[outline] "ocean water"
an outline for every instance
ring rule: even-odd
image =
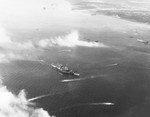
[[[94,1],[92,2],[83,0],[79,1],[70,0],[70,3],[64,0],[54,1],[35,1],[22,2],[14,1],[11,3],[4,2],[1,10],[0,27],[0,71],[1,75],[0,84],[2,79],[2,94],[5,93],[13,99],[7,98],[0,94],[0,98],[2,97],[0,108],[0,116],[1,113],[6,115],[18,114],[33,114],[48,113],[57,117],[149,117],[150,115],[150,63],[150,44],[144,44],[136,41],[137,39],[141,39],[149,41],[150,33],[150,28],[148,23],[144,23],[149,20],[144,17],[149,16],[149,8],[148,3],[142,2],[130,1],[112,2]],[[74,71],[80,74],[80,77],[70,76],[61,74],[57,71],[51,68],[51,63],[60,63],[66,65]],[[9,108],[3,109],[3,102],[7,104]],[[20,93],[23,88],[27,97],[25,98],[23,91]],[[32,102],[36,105],[30,105],[26,102]],[[102,10],[102,14],[98,11],[102,8],[107,10]],[[144,11],[138,12],[138,8],[140,10],[145,9]],[[40,108],[46,110],[36,110]],[[19,93],[21,96],[16,97]],[[15,108],[19,109],[17,112]],[[5,114],[6,110],[9,112]],[[106,13],[106,15],[101,15]],[[118,14],[118,16],[113,17]]]
[[[115,48],[93,48],[79,47],[72,50],[72,52],[63,52],[59,53],[58,51],[63,49],[61,48],[53,48],[45,51],[44,55],[42,59],[46,61],[43,63],[38,61],[22,60],[16,60],[10,63],[6,63],[2,65],[0,69],[2,74],[5,78],[2,83],[7,86],[13,93],[18,94],[21,89],[25,89],[27,93],[27,98],[31,99],[35,97],[41,96],[43,97],[33,100],[37,105],[38,107],[42,107],[50,113],[50,115],[55,115],[58,117],[109,117],[121,117],[133,115],[139,117],[144,114],[146,115],[143,117],[148,117],[149,113],[148,109],[149,105],[149,97],[150,95],[149,90],[150,86],[149,81],[150,76],[149,72],[150,70],[148,62],[147,56],[133,50],[128,51],[128,49],[121,51]],[[81,74],[77,81],[73,81],[63,82],[63,80],[76,78],[77,77],[62,75],[50,67],[51,62],[58,63],[67,64],[69,68]],[[112,105],[104,105],[99,103],[112,103]],[[144,108],[142,112],[141,108]]]

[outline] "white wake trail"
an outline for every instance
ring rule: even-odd
[[[116,103],[108,102],[97,102],[93,103],[82,103],[70,105],[59,109],[56,111],[54,112],[59,112],[65,110],[75,107],[86,106],[114,106],[115,104]]]
[[[106,77],[108,75],[96,75],[94,76],[93,76],[82,78],[70,79],[66,79],[60,81],[62,82],[72,82],[85,80],[92,79],[100,77]]]
[[[51,94],[47,94],[45,95],[38,96],[27,100],[30,102],[33,101],[46,97],[53,95]]]
[[[69,52],[73,51],[69,49],[67,50],[62,50],[58,52]]]
[[[118,66],[120,64],[116,63],[112,63],[114,64],[109,64],[104,67],[109,67]]]

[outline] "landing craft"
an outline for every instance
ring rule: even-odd
[[[53,69],[57,70],[59,72],[64,75],[71,75],[76,76],[80,76],[80,74],[78,73],[76,73],[71,70],[66,66],[64,66],[61,64],[56,64],[56,65],[52,63],[51,65]]]
[[[137,40],[137,41],[143,43],[147,45],[149,42],[149,41],[138,39]]]

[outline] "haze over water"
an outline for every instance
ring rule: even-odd
[[[20,0],[11,1],[5,0],[0,0],[3,5],[0,4],[0,72],[1,76],[0,80],[1,85],[0,90],[0,116],[5,117],[9,117],[10,114],[13,117],[18,117],[22,116],[29,117],[48,117],[52,116],[61,117],[139,117],[149,117],[150,97],[149,89],[150,83],[149,77],[150,65],[149,52],[150,54],[150,46],[136,41],[137,39],[141,39],[149,41],[149,35],[150,27],[146,18],[149,17],[149,6],[142,7],[150,2],[145,0],[142,4],[139,0],[133,1],[113,1],[108,0],[104,1],[87,1],[83,0],[79,2],[71,0],[66,1],[62,0],[35,0],[31,1],[27,0]],[[60,63],[67,66],[74,71],[80,74],[80,77],[63,75],[52,69],[50,65],[52,63]],[[141,20],[136,20],[138,19],[141,15]],[[136,17],[130,17],[134,14]],[[110,12],[112,8],[114,12]],[[143,15],[145,12],[145,18]]]

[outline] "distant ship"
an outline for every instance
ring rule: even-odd
[[[53,69],[54,69],[61,73],[61,74],[68,75],[80,76],[80,74],[78,73],[76,73],[71,70],[66,66],[64,66],[61,64],[54,64],[52,63],[51,65]]]
[[[137,41],[142,43],[147,44],[149,43],[149,41],[138,39],[137,40]]]

